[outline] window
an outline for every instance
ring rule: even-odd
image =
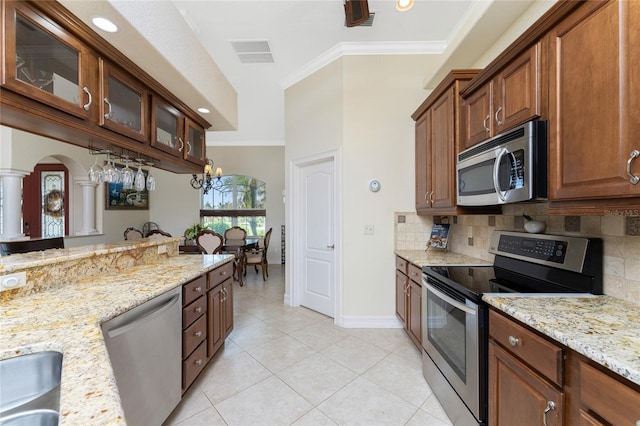
[[[202,194],[200,216],[202,225],[206,228],[211,229],[221,234],[233,226],[239,226],[247,230],[247,235],[253,237],[264,236],[266,229],[266,211],[265,207],[266,197],[266,183],[250,176],[236,175],[228,175],[220,178],[220,180],[208,194]]]

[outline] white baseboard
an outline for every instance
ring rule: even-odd
[[[292,306],[292,304],[291,297],[289,293],[285,293],[284,296],[283,302],[285,305]]]
[[[340,318],[336,318],[336,325],[346,328],[403,328],[402,323],[394,316],[343,316]]]

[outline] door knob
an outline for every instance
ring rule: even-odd
[[[333,245],[327,245],[328,250],[329,249],[333,249],[335,248],[335,244],[331,244]]]

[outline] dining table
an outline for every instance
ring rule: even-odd
[[[224,243],[221,249],[222,252],[234,253],[236,257],[236,270],[238,277],[237,281],[239,282],[240,286],[244,286],[243,280],[245,261],[245,252],[253,249],[257,249],[259,245],[259,239],[248,238],[244,240],[243,244],[230,244]]]

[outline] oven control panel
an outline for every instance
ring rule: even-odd
[[[564,263],[568,243],[567,241],[532,238],[525,238],[506,235],[501,235],[498,245],[498,251],[505,253],[509,253],[530,258],[543,260],[561,264]]]

